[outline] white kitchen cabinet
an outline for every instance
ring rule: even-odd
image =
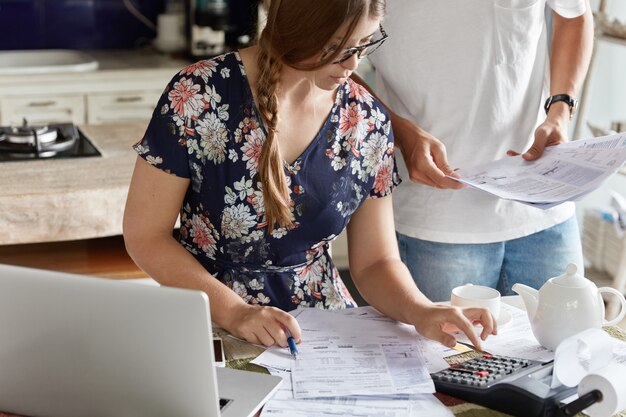
[[[162,88],[149,91],[135,91],[116,93],[95,93],[87,95],[87,123],[92,124],[122,123],[131,122],[148,121],[150,118],[159,98],[162,93]]]
[[[80,94],[56,95],[43,95],[3,96],[0,100],[0,125],[4,126],[11,125],[20,125],[25,117],[31,125],[46,123],[71,122],[77,124],[81,124],[85,123],[85,96]]]
[[[0,75],[0,126],[21,124],[23,118],[27,118],[32,125],[59,122],[72,122],[76,124],[109,124],[135,122],[148,122],[163,90],[174,74],[191,62],[148,51],[94,51],[89,53],[99,62],[99,70],[73,73],[57,73]]]

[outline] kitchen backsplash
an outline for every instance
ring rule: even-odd
[[[157,34],[146,26],[127,9],[123,0],[0,0],[0,50],[31,49],[52,49],[56,48],[73,49],[106,49],[133,48],[149,43]],[[152,22],[156,22],[156,16],[164,10],[165,0],[131,0],[133,5]]]

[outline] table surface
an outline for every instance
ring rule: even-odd
[[[215,326],[213,330],[215,336],[222,337],[224,344],[227,362],[227,366],[236,369],[244,369],[259,372],[267,372],[264,368],[248,363],[266,349],[233,337],[223,329]],[[436,395],[453,413],[457,417],[506,417],[507,414],[492,410],[476,404],[470,403],[445,395],[437,393]],[[501,299],[507,304],[524,309],[524,305],[520,296],[506,296]],[[622,340],[626,340],[626,332],[620,328],[614,327],[604,329],[611,335]],[[150,278],[133,280],[138,283],[152,285],[159,285]],[[8,414],[0,412],[0,417],[20,417],[13,414]],[[626,412],[622,412],[616,416],[622,417],[626,417]],[[472,352],[465,354],[461,354],[471,358]],[[584,415],[579,413],[576,417],[584,417]],[[459,358],[458,354],[453,358]]]

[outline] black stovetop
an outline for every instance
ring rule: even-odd
[[[80,130],[74,125],[70,123],[48,124],[49,129],[56,129],[58,138],[55,142],[47,144],[41,144],[38,149],[34,145],[9,143],[6,139],[2,140],[3,134],[10,132],[11,127],[0,127],[0,162],[21,161],[43,159],[63,159],[81,157],[87,157],[100,156],[101,154],[98,150]]]

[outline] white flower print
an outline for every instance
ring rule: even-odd
[[[282,227],[281,227],[273,230],[271,234],[273,238],[278,239],[282,238],[283,237],[287,234],[288,230],[286,228]]]
[[[161,109],[161,115],[165,115],[166,114],[169,112],[169,106],[167,103],[163,105]]]
[[[228,132],[225,125],[212,113],[208,113],[204,118],[198,120],[197,123],[196,130],[200,136],[201,141],[200,144],[202,151],[201,155],[217,164],[224,162],[226,154],[226,147],[228,140]]]
[[[333,310],[345,308],[345,302],[334,286],[330,279],[326,278],[322,283],[321,293],[325,298],[325,308]]]
[[[248,284],[251,289],[256,291],[261,290],[264,288],[262,281],[260,282],[256,279],[252,279]]]
[[[149,146],[141,144],[137,144],[134,148],[137,153],[141,155],[149,154],[150,150]]]
[[[238,281],[234,281],[232,287],[233,291],[245,301],[249,303],[253,297],[250,295],[248,295],[247,289],[244,284]]]
[[[155,166],[160,164],[164,162],[163,161],[162,157],[150,155],[147,155],[146,157],[146,161],[150,164]]]
[[[228,152],[228,159],[232,161],[233,162],[237,162],[239,157],[238,156],[238,155],[234,149],[229,149]]]
[[[218,116],[220,120],[227,121],[229,117],[229,113],[228,112],[229,108],[229,104],[225,104],[221,106],[220,105],[217,109]]]
[[[260,293],[258,294],[257,295],[257,300],[259,304],[269,304],[271,301],[271,299],[263,294],[264,293]]]
[[[239,197],[242,201],[246,199],[246,197],[251,195],[255,192],[252,188],[252,179],[247,179],[243,176],[240,181],[234,181],[234,189],[239,193]]]
[[[359,160],[355,159],[354,158],[351,162],[350,166],[352,170],[352,174],[357,176],[360,180],[364,180],[367,176],[363,174]]]
[[[233,205],[236,203],[237,199],[237,195],[230,187],[226,186],[225,189],[226,195],[225,193],[224,200],[227,205]]]
[[[255,216],[250,213],[250,207],[243,204],[236,205],[225,207],[225,208],[222,214],[221,227],[222,234],[227,238],[236,239],[248,234],[249,229],[254,227],[256,225]]]
[[[388,138],[378,132],[374,132],[369,135],[368,139],[362,143],[360,151],[363,158],[362,165],[366,172],[371,175],[374,175],[379,165],[386,150]]]
[[[216,88],[215,90],[215,85],[211,85],[213,86],[207,87],[206,92],[204,95],[204,100],[208,103],[210,104],[211,108],[215,109],[217,108],[217,104],[221,102],[221,95],[217,93]]]
[[[371,113],[369,120],[370,120],[370,123],[374,125],[376,129],[380,129],[382,125],[386,121],[386,117],[384,113],[380,110],[378,108],[374,108]]]
[[[335,156],[331,162],[331,164],[332,168],[336,171],[338,171],[344,168],[346,164],[346,160],[345,158],[341,158],[337,156],[336,157]]]
[[[220,75],[225,79],[230,77],[230,69],[228,68],[224,68],[220,71]]]

